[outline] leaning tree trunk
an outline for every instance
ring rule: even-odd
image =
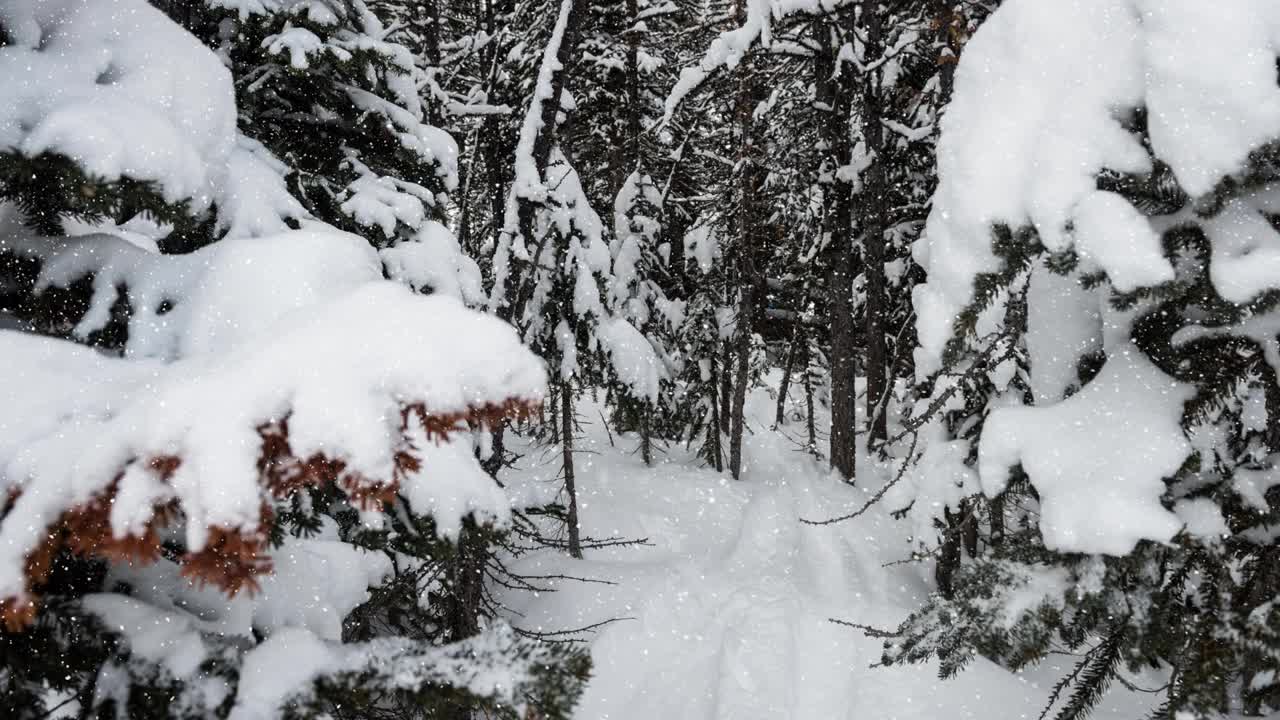
[[[775,415],[775,427],[785,424],[786,414],[786,403],[800,343],[807,341],[803,330],[803,326],[798,317],[793,330],[793,335],[784,364],[783,375],[779,386],[778,397]]]

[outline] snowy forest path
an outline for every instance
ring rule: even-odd
[[[550,582],[557,592],[506,595],[515,625],[541,631],[583,627],[618,618],[584,639],[591,644],[594,674],[575,716],[584,720],[931,720],[942,718],[1038,718],[1052,681],[1068,662],[1051,661],[1043,668],[1014,676],[984,661],[975,662],[965,683],[938,681],[934,664],[877,669],[882,641],[830,622],[834,618],[886,629],[894,628],[930,592],[925,565],[885,565],[909,555],[908,527],[879,506],[856,521],[821,527],[800,524],[800,517],[830,517],[861,505],[878,484],[869,472],[856,487],[847,486],[781,434],[769,431],[774,402],[763,389],[747,399],[750,431],[744,441],[744,477],[739,483],[702,466],[698,459],[673,444],[651,469],[641,463],[635,436],[606,434],[587,398],[581,402],[580,499],[583,537],[648,539],[649,545],[588,551],[581,562],[548,550],[514,560],[514,570],[532,575],[568,575],[615,583]],[[556,451],[529,445],[507,488],[519,504],[551,499],[559,466]],[[1118,693],[1093,717],[1117,720],[1136,716],[1133,699]]]

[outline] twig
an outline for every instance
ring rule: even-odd
[[[860,630],[869,637],[881,639],[888,639],[900,637],[901,633],[897,631],[888,631],[876,628],[872,626],[856,623],[835,618],[828,618],[828,621],[840,625]]]

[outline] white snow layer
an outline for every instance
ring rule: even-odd
[[[545,380],[544,368],[504,322],[468,310],[451,297],[419,295],[381,277],[376,255],[361,238],[319,226],[264,239],[220,242],[199,253],[177,257],[154,256],[117,239],[98,236],[63,241],[84,244],[81,253],[59,252],[54,260],[80,258],[154,301],[137,305],[153,327],[139,327],[141,345],[171,363],[109,357],[77,344],[0,330],[0,345],[11,369],[0,381],[0,398],[6,410],[0,420],[0,491],[22,491],[0,528],[0,598],[22,593],[24,560],[62,511],[91,499],[119,477],[119,495],[110,515],[116,536],[140,532],[156,504],[176,500],[184,513],[188,548],[199,551],[213,526],[255,531],[263,494],[256,465],[261,443],[257,427],[288,418],[290,444],[297,458],[319,453],[346,461],[348,470],[376,482],[390,481],[403,403],[421,402],[431,414],[444,415],[514,399],[539,401]],[[505,500],[474,475],[456,473],[457,462],[440,474],[427,462],[403,490],[443,513],[473,510],[496,519],[506,518]],[[181,457],[181,464],[165,482],[147,465],[151,458]],[[54,261],[41,278],[47,283],[76,274]],[[166,314],[158,310],[162,297],[174,305]],[[445,449],[426,449],[427,454],[448,459]],[[444,518],[443,529],[459,519]]]
[[[126,177],[156,183],[168,201],[189,199],[196,210],[217,202],[220,226],[233,236],[270,234],[284,230],[283,217],[300,218],[306,213],[286,192],[279,165],[262,146],[237,135],[235,95],[230,74],[214,53],[144,0],[45,0],[0,3],[0,20],[11,43],[0,48],[0,150],[13,150],[32,157],[47,152],[68,156],[89,174],[111,181]]]
[[[1056,551],[1124,555],[1140,540],[1168,541],[1183,524],[1159,502],[1165,488],[1163,480],[1179,468],[1192,449],[1179,426],[1183,404],[1193,395],[1192,389],[1165,376],[1133,346],[1114,351],[1096,378],[1076,394],[1051,406],[998,408],[988,415],[979,446],[979,474],[984,492],[994,497],[1006,488],[1011,467],[1020,463],[1041,497],[1040,527],[1046,547]]]
[[[1153,154],[1169,164],[1182,187],[1194,197],[1208,192],[1221,177],[1239,171],[1250,152],[1280,137],[1280,87],[1276,83],[1275,61],[1280,47],[1280,5],[1270,0],[1243,0],[1226,4],[1181,0],[1008,0],[981,27],[967,45],[956,75],[955,95],[943,119],[938,155],[940,182],[924,237],[915,247],[916,258],[929,272],[929,282],[914,290],[920,341],[916,365],[925,376],[937,369],[956,314],[971,301],[974,275],[999,267],[990,245],[992,224],[1033,225],[1048,250],[1074,248],[1103,271],[1120,291],[1171,278],[1171,270],[1147,221],[1116,196],[1096,191],[1095,178],[1100,171],[1143,172],[1152,166],[1147,152],[1121,122],[1135,109],[1146,108]]]

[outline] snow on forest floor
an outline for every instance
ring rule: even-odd
[[[952,681],[939,681],[935,664],[875,669],[883,642],[830,622],[830,617],[892,630],[928,594],[930,565],[904,564],[882,567],[909,554],[906,523],[894,521],[882,507],[850,522],[827,526],[804,525],[798,518],[826,518],[857,508],[880,481],[867,480],[870,491],[842,484],[782,434],[770,431],[774,402],[761,391],[748,399],[752,433],[744,444],[744,479],[738,482],[714,472],[681,447],[671,447],[648,469],[635,451],[637,438],[607,434],[597,406],[584,398],[579,407],[578,491],[583,534],[590,537],[648,538],[650,545],[593,550],[578,562],[552,550],[522,557],[512,567],[528,575],[572,575],[615,584],[552,581],[557,592],[507,595],[514,624],[533,630],[554,631],[620,619],[588,635],[594,663],[594,674],[576,716],[584,720],[799,720],[841,718],[888,720],[951,718],[1038,718],[1053,682],[1073,665],[1069,656],[1016,676],[980,658]],[[528,446],[508,486],[515,497],[545,497],[559,488],[560,449]],[[1130,719],[1141,715],[1144,700],[1117,688],[1093,717]]]

